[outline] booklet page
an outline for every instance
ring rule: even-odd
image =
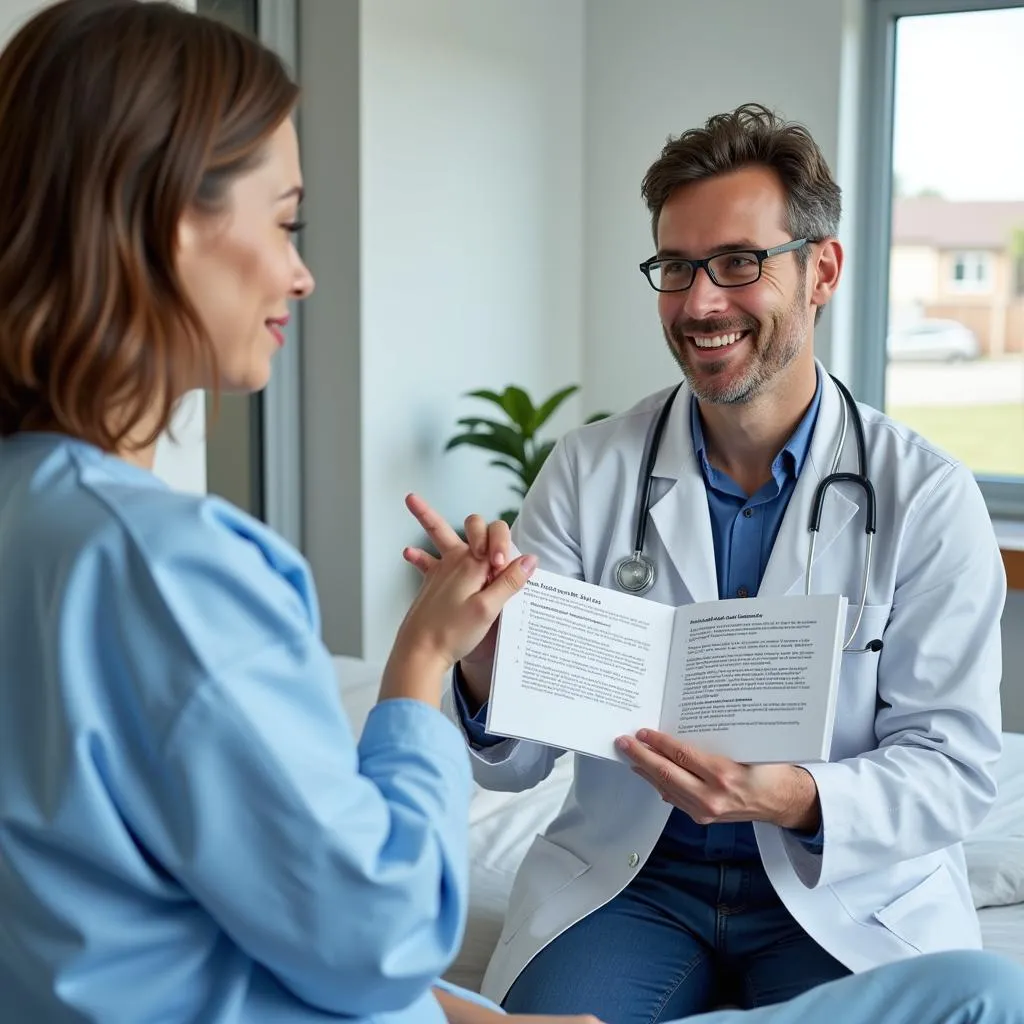
[[[532,740],[601,757],[622,759],[614,747],[615,737],[657,724],[662,707],[674,608],[537,569],[521,592],[509,601],[502,612],[487,723],[487,732]]]
[[[661,729],[701,748],[745,763],[819,761],[828,759],[847,599],[834,594],[728,600],[685,606],[678,608],[668,674]]]

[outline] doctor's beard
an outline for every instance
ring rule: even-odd
[[[741,404],[755,399],[801,353],[807,333],[808,314],[803,296],[798,293],[786,310],[774,312],[764,324],[752,318],[708,319],[699,320],[679,319],[664,329],[669,348],[693,393],[700,401],[716,404]],[[695,334],[725,334],[747,331],[751,335],[743,342],[749,349],[743,369],[737,374],[727,376],[731,357],[726,356],[720,360],[701,363],[696,372],[687,358],[693,343],[685,336]]]

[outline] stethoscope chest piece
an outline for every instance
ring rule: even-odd
[[[622,559],[615,565],[614,574],[616,584],[625,592],[636,595],[644,594],[653,586],[656,574],[655,566],[652,560],[639,551],[635,551],[631,556]]]

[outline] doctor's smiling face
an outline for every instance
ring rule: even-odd
[[[703,401],[718,404],[744,403],[796,376],[814,375],[813,334],[816,309],[827,301],[838,278],[837,243],[831,243],[824,254],[815,242],[808,242],[805,253],[790,250],[765,259],[758,280],[732,288],[716,284],[703,269],[698,269],[688,290],[658,293],[659,312],[668,345],[694,393]],[[770,249],[795,240],[787,226],[787,196],[777,173],[767,166],[752,165],[675,188],[661,208],[657,226],[658,256],[698,259],[734,251]],[[748,257],[736,256],[735,265],[756,271],[756,263]]]
[[[644,178],[642,192],[651,216],[657,256],[640,267],[658,292],[658,310],[669,347],[696,396],[704,403],[738,404],[773,395],[791,405],[809,402],[815,383],[813,335],[815,321],[837,287],[842,265],[842,250],[835,237],[841,212],[841,193],[817,144],[803,126],[785,120],[764,106],[754,103],[708,118],[704,125],[670,138]],[[703,261],[716,257],[712,265],[692,268],[684,261]]]

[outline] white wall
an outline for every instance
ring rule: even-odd
[[[175,489],[205,495],[207,488],[206,423],[204,393],[196,390],[184,398],[172,424],[170,434],[162,436],[158,442],[154,472]]]
[[[474,510],[493,516],[517,499],[504,491],[504,474],[487,466],[487,453],[464,449],[442,454],[458,416],[484,412],[478,404],[458,397],[469,389],[519,383],[539,397],[580,378],[581,338],[583,0],[491,2],[476,0],[370,0],[361,5],[360,141],[362,477],[364,653],[375,658],[386,652],[413,590],[414,575],[400,563],[401,548],[421,536],[402,504],[405,492],[418,489],[455,523]],[[582,407],[575,403],[551,429],[559,431],[579,420]]]

